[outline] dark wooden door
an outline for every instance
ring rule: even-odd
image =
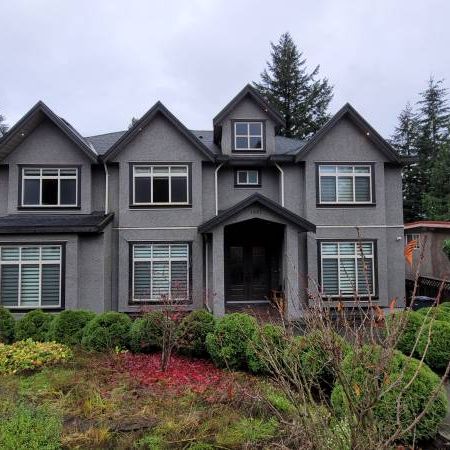
[[[269,294],[270,278],[270,260],[267,247],[262,245],[249,244],[245,245],[229,245],[225,260],[226,274],[226,279],[227,301],[240,302],[266,300]]]

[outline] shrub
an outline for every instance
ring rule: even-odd
[[[180,353],[191,356],[202,357],[207,356],[206,343],[205,344],[207,334],[213,331],[215,324],[215,319],[212,314],[204,310],[198,310],[190,313],[183,319],[179,327],[177,335],[177,348]]]
[[[270,364],[268,364],[267,357],[269,354],[275,358],[283,353],[286,342],[285,333],[284,329],[280,326],[270,324],[266,324],[256,330],[253,336],[249,341],[246,351],[247,361],[247,365],[251,372],[256,373],[270,373]]]
[[[279,425],[276,419],[272,418],[268,420],[253,418],[243,418],[221,431],[216,438],[218,444],[222,446],[235,448],[236,447],[240,447],[246,444],[250,444],[254,445],[259,441],[263,441],[275,437]]]
[[[426,347],[429,337],[429,328],[427,324],[423,329],[418,340],[417,349],[417,353],[421,358],[426,351],[424,359],[425,363],[429,365],[434,370],[439,372],[445,370],[450,360],[450,323],[437,320],[429,323],[431,326],[431,332],[430,341],[427,351]]]
[[[24,315],[21,319],[16,322],[15,335],[16,340],[23,340],[30,339],[41,342],[48,340],[48,334],[51,323],[54,317],[48,313],[46,313],[41,310],[33,310]]]
[[[19,341],[10,345],[0,344],[0,374],[13,374],[25,371],[37,370],[43,367],[60,363],[69,360],[73,355],[70,349],[66,345],[49,342],[37,342],[30,339],[24,341]]]
[[[48,337],[51,340],[72,346],[81,344],[84,328],[90,320],[91,320],[95,317],[95,313],[89,311],[79,310],[65,310],[55,317],[50,326]]]
[[[432,319],[433,318],[436,320],[444,321],[450,323],[450,311],[448,308],[436,307],[425,307],[427,308],[422,308],[417,311],[419,314],[428,319]]]
[[[7,344],[13,342],[15,333],[15,321],[12,315],[9,310],[0,306],[0,343],[5,343]]]
[[[383,376],[377,378],[375,368],[380,366],[383,356],[381,348],[373,346],[364,346],[361,352],[349,352],[342,363],[342,370],[351,389],[347,389],[346,395],[341,384],[336,384],[333,390],[331,398],[332,406],[339,417],[350,417],[349,401],[356,412],[363,410],[367,407],[367,392],[374,392],[374,386],[382,386],[384,394],[373,406],[372,410],[379,430],[390,436],[396,429],[397,415],[397,398],[401,396],[400,424],[404,430],[425,407],[434,390],[438,388],[440,381],[438,376],[428,367],[424,365],[418,369],[420,362],[414,358],[410,358],[396,351],[391,360],[386,363],[386,370]],[[445,391],[442,387],[438,395],[414,430],[402,436],[401,441],[410,441],[414,438],[418,440],[430,438],[436,434],[438,426],[447,413],[448,402]],[[418,370],[417,376],[413,379],[416,370]]]
[[[58,414],[42,407],[34,408],[21,404],[5,417],[0,417],[0,447],[4,450],[26,449],[33,450],[43,449],[48,450],[55,450],[61,448],[60,440],[62,429],[62,419]]]
[[[417,333],[424,321],[424,316],[414,311],[404,311],[396,314],[391,314],[387,316],[387,323],[388,329],[399,329],[399,333],[396,344],[396,348],[407,356],[410,356],[416,342]]]
[[[231,369],[240,369],[246,367],[246,352],[248,347],[248,343],[255,333],[257,329],[257,323],[254,317],[240,313],[235,313],[226,315],[216,322],[213,332],[209,333],[206,338],[206,347],[214,363],[221,367],[227,367]]]
[[[141,318],[136,319],[131,326],[130,337],[130,348],[133,352],[137,353],[141,352],[146,353],[150,353],[161,349],[163,332],[164,321],[168,320],[161,311],[154,311],[146,314]]]
[[[450,310],[450,300],[446,299],[448,300],[443,300],[443,302],[438,306],[442,309]]]
[[[111,350],[116,348],[126,348],[129,342],[130,329],[131,325],[131,320],[126,314],[115,312],[107,312],[98,315],[87,324],[84,330],[81,344],[88,349],[98,351]]]

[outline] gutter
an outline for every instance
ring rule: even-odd
[[[276,162],[274,162],[275,167],[276,166],[280,173],[280,179],[281,197],[281,206],[284,207],[284,172],[281,168],[279,164]]]

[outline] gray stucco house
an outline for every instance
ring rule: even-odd
[[[305,141],[276,136],[283,119],[249,84],[213,118],[213,129],[204,131],[189,130],[158,101],[130,130],[83,138],[71,125],[39,101],[0,141],[0,303],[18,313],[39,307],[51,311],[79,308],[136,312],[152,304],[156,309],[168,295],[189,310],[206,306],[218,315],[224,314],[226,306],[265,302],[274,290],[285,294],[289,319],[298,317],[310,300],[308,292],[319,288],[330,307],[340,298],[350,306],[356,290],[362,302],[369,296],[363,268],[366,264],[371,298],[383,308],[394,296],[403,302],[404,288],[401,159],[390,145],[347,103],[315,136]]]

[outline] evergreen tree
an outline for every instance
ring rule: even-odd
[[[8,130],[8,126],[5,122],[5,118],[1,113],[0,116],[0,139]]]
[[[287,137],[306,138],[318,131],[329,118],[327,111],[330,102],[333,96],[333,88],[326,78],[318,79],[319,66],[309,73],[306,66],[306,60],[298,50],[289,33],[284,33],[277,44],[271,43],[271,61],[267,63],[267,67],[261,74],[261,81],[254,83],[255,88],[272,104],[278,109],[285,119],[285,125],[280,134]]]

